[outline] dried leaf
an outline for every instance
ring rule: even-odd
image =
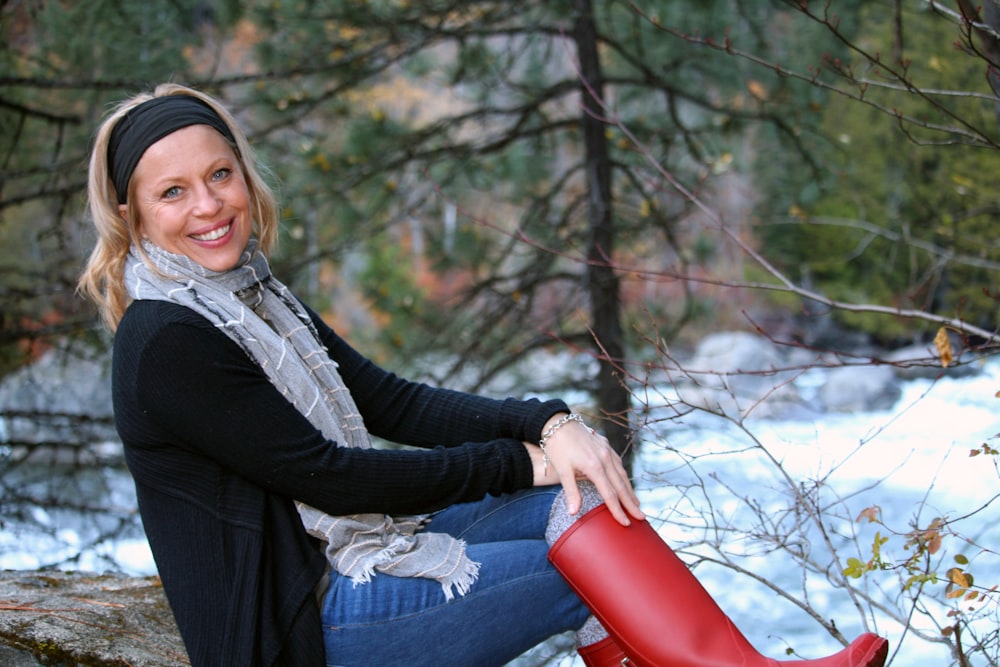
[[[954,360],[950,338],[945,327],[940,327],[934,339],[934,343],[941,361],[942,367],[947,368]]]
[[[931,534],[930,538],[927,544],[927,550],[929,554],[933,554],[937,553],[940,549],[942,544],[942,538],[940,533],[935,532]]]
[[[972,583],[970,576],[965,572],[959,568],[950,568],[947,572],[948,579],[956,585],[966,589],[970,587]]]
[[[859,522],[863,519],[867,519],[869,523],[877,522],[879,521],[881,509],[878,505],[873,505],[861,511],[855,521]]]
[[[768,98],[768,94],[766,89],[763,84],[755,80],[750,80],[747,84],[747,88],[751,95],[757,99],[765,102]]]

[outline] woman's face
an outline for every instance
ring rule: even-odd
[[[172,133],[150,146],[142,156],[132,176],[133,204],[138,215],[140,232],[147,239],[164,250],[186,256],[207,269],[222,272],[235,266],[247,244],[252,230],[249,192],[235,152],[219,132],[206,125],[192,125]],[[120,210],[125,217],[127,206],[121,205]]]

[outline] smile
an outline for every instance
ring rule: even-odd
[[[223,237],[229,232],[232,226],[232,222],[224,226],[203,234],[191,235],[192,238],[198,241],[213,241]]]

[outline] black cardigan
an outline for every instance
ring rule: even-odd
[[[135,484],[143,522],[160,575],[193,666],[324,665],[320,623],[313,592],[325,569],[324,557],[302,526],[292,502],[294,498],[334,515],[368,512],[407,514],[431,512],[453,504],[532,486],[532,465],[521,441],[537,442],[545,421],[567,407],[562,401],[495,400],[406,381],[366,360],[313,314],[322,339],[350,391],[371,434],[422,449],[347,449],[325,439],[275,388],[244,352],[210,322],[185,307],[161,301],[136,301],[129,306],[114,338],[113,393],[115,420]]]

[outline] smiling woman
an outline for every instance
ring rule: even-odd
[[[115,332],[112,380],[114,415],[154,559],[193,665],[385,665],[503,665],[553,634],[575,630],[587,665],[694,665],[707,650],[718,667],[768,667],[774,662],[755,654],[675,555],[647,524],[623,464],[605,439],[559,400],[495,399],[413,383],[381,369],[352,348],[271,274],[267,254],[277,232],[276,202],[260,177],[245,137],[222,106],[208,96],[180,86],[167,86],[125,103],[102,125],[91,160],[89,195],[98,241],[80,282]],[[869,634],[814,667],[880,667],[886,655],[886,641]],[[373,447],[371,435],[411,447],[394,451]],[[665,626],[681,636],[664,641]]]
[[[99,129],[90,161],[88,195],[92,217],[97,233],[97,242],[80,280],[80,290],[96,303],[107,326],[114,332],[131,299],[122,280],[125,262],[131,250],[142,258],[147,258],[142,240],[140,209],[132,194],[139,180],[133,176],[152,149],[155,154],[159,141],[187,128],[213,128],[229,147],[249,196],[249,222],[262,254],[268,254],[278,239],[277,201],[262,175],[263,167],[255,158],[255,153],[230,112],[215,99],[198,91],[180,85],[163,84],[153,93],[141,93],[124,102],[113,112]],[[189,161],[194,155],[190,152],[183,157]]]
[[[234,268],[252,236],[249,193],[235,150],[218,131],[206,125],[194,125],[179,130],[159,140],[146,151],[134,172],[133,205],[140,221],[139,230],[144,238],[160,248],[178,255],[185,255],[207,269],[220,272]],[[124,219],[128,215],[129,204],[120,204],[120,211]]]
[[[226,109],[211,97],[182,86],[167,85],[124,102],[102,125],[90,160],[89,203],[98,238],[80,283],[115,334],[112,384],[115,421],[135,484],[142,521],[161,578],[193,665],[382,665],[503,664],[553,634],[582,628],[592,614],[547,559],[549,521],[606,501],[617,522],[643,518],[628,477],[605,439],[582,425],[561,400],[497,400],[414,384],[383,371],[355,351],[271,275],[266,257],[277,234],[277,206],[244,135]],[[492,625],[461,620],[500,614],[511,617],[531,607],[532,619],[497,633]],[[393,451],[372,448],[369,433],[412,448]],[[607,638],[598,624],[589,623],[588,642]],[[464,624],[455,641],[440,642],[458,623]]]

